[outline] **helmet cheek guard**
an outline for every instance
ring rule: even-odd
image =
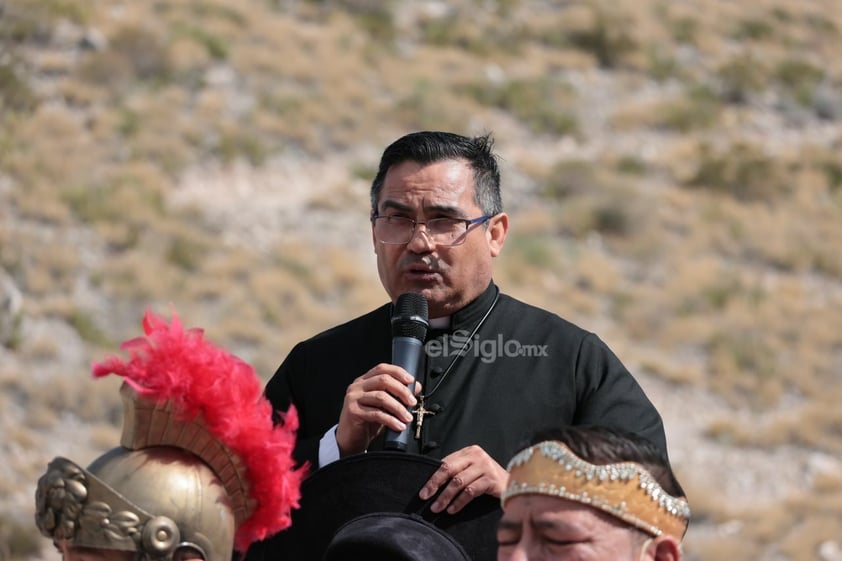
[[[155,447],[135,451],[117,448],[100,457],[86,470],[64,458],[56,458],[50,463],[47,473],[39,480],[36,496],[36,523],[43,534],[57,543],[64,541],[73,546],[135,552],[137,560],[172,561],[175,551],[190,547],[205,561],[228,561],[233,550],[235,523],[224,488],[211,469],[193,455],[173,447]]]

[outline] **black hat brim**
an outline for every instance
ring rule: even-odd
[[[501,513],[498,499],[489,495],[478,496],[457,514],[433,513],[429,508],[436,497],[423,501],[417,494],[442,463],[438,460],[421,455],[384,451],[351,456],[332,463],[313,473],[303,482],[300,508],[293,511],[291,528],[251,547],[247,555],[247,561],[320,561],[327,547],[337,530],[352,519],[371,513],[403,513],[417,516],[452,536],[465,550],[473,561],[492,561],[496,559],[496,529]]]
[[[343,525],[334,535],[326,550],[322,561],[353,561],[366,560],[389,561],[472,561],[460,543],[452,536],[414,514],[387,512],[377,512],[363,515],[355,518]]]

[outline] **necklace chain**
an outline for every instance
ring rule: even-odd
[[[447,377],[459,359],[463,357],[469,345],[496,305],[500,295],[498,287],[494,299],[485,313],[476,325],[460,349],[456,354],[442,374],[440,379],[430,392],[424,393],[420,396],[421,402],[433,395]]]

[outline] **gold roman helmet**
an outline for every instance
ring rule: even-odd
[[[126,378],[120,390],[125,408],[121,446],[101,455],[86,469],[65,458],[55,458],[39,481],[36,496],[36,524],[57,546],[64,541],[73,546],[133,552],[135,561],[175,561],[187,551],[207,561],[229,561],[233,550],[245,551],[249,544],[290,526],[290,509],[297,507],[302,471],[293,469],[292,449],[298,419],[291,408],[279,426],[273,426],[271,405],[263,397],[259,378],[248,364],[205,341],[201,330],[183,330],[176,315],[171,325],[147,312],[143,324],[147,337],[127,341],[122,346],[133,354],[128,362],[115,357],[93,367],[96,378],[113,373]]]
[[[121,551],[137,552],[135,560],[171,560],[175,551],[188,548],[207,561],[228,561],[232,551],[235,525],[226,493],[215,473],[193,455],[177,448],[155,447],[136,451],[117,447],[99,458],[86,470],[66,458],[54,458],[38,485],[38,525],[42,532],[58,541],[66,540],[74,546]]]

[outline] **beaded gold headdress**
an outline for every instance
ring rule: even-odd
[[[512,497],[525,494],[540,494],[578,502],[603,511],[654,536],[668,534],[682,539],[689,521],[690,511],[686,498],[672,496],[665,492],[651,474],[638,463],[628,462],[600,465],[591,464],[574,454],[564,443],[557,441],[545,441],[525,449],[518,453],[510,462],[507,468],[510,474],[508,486],[501,497],[503,506]]]

